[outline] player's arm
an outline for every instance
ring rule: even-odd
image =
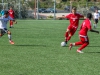
[[[9,20],[12,20],[16,25],[17,23],[17,21],[9,16]]]
[[[95,32],[99,34],[99,31],[91,29],[90,30],[91,32]]]
[[[17,21],[15,20],[11,20],[15,23],[13,24],[17,24]]]
[[[64,15],[60,16],[62,17],[57,17],[57,19],[66,19],[66,16]]]

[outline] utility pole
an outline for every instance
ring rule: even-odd
[[[37,21],[39,18],[39,10],[38,12],[39,6],[38,8],[39,1],[37,0]]]
[[[54,21],[56,18],[56,0],[54,0]]]
[[[4,1],[2,0],[2,6],[4,9]]]
[[[72,6],[72,1],[70,1],[70,12],[71,14]]]
[[[21,17],[20,12],[21,14],[20,7],[20,0],[19,1],[19,20]]]
[[[36,0],[35,1],[35,7],[34,14],[35,12],[34,17],[36,20]]]

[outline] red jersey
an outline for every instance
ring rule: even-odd
[[[85,19],[87,20],[84,20],[81,26],[79,33],[80,35],[87,36],[88,29],[89,31],[91,28],[91,21],[89,19]]]
[[[75,26],[73,27],[78,27],[80,17],[81,18],[85,16],[82,15],[77,13],[75,14],[71,13],[67,15],[66,18],[68,18],[70,21],[70,25]]]
[[[9,12],[9,16],[12,18],[14,18],[14,11],[12,10],[7,11]]]

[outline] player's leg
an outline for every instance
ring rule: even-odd
[[[8,37],[10,44],[14,44],[14,42],[12,40],[11,36],[11,32],[9,30],[7,31]]]
[[[75,46],[81,45],[80,48],[77,49],[77,52],[82,53],[83,53],[82,50],[89,44],[89,40],[88,37],[80,37],[80,41],[79,42],[71,43],[70,44],[69,49],[71,50],[72,47]]]
[[[97,27],[98,19],[93,20],[95,21],[93,25],[95,29]]]
[[[69,32],[69,36],[67,37],[67,41],[69,41],[74,34],[76,32],[77,28],[71,28]]]
[[[95,29],[96,28],[97,28],[98,19],[96,19]]]
[[[70,40],[71,36],[71,34],[70,33],[73,28],[72,26],[68,26],[68,27],[65,34],[65,41],[66,43]]]
[[[78,41],[80,42],[70,43],[69,47],[70,51],[72,47],[75,46],[82,45],[84,43],[82,41]]]
[[[68,39],[67,41],[69,34],[70,30],[68,29],[67,28],[65,35],[65,41],[67,45]]]
[[[13,22],[14,21],[10,20],[10,28],[14,27],[13,26]]]
[[[86,37],[80,37],[82,43],[84,43],[80,46],[81,47],[77,49],[77,52],[82,53],[83,53],[82,50],[86,47],[88,46],[89,42],[88,36]]]
[[[2,29],[0,29],[0,37],[2,37],[5,33],[6,32]]]

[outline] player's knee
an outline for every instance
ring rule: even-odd
[[[10,35],[11,35],[11,32],[10,31],[6,32]]]
[[[70,35],[69,33],[69,37],[72,37],[71,33]]]
[[[4,34],[0,34],[0,37],[4,36],[2,35]]]
[[[84,42],[88,45],[89,45],[89,41]]]
[[[70,32],[69,28],[68,30],[67,28],[66,32]]]

